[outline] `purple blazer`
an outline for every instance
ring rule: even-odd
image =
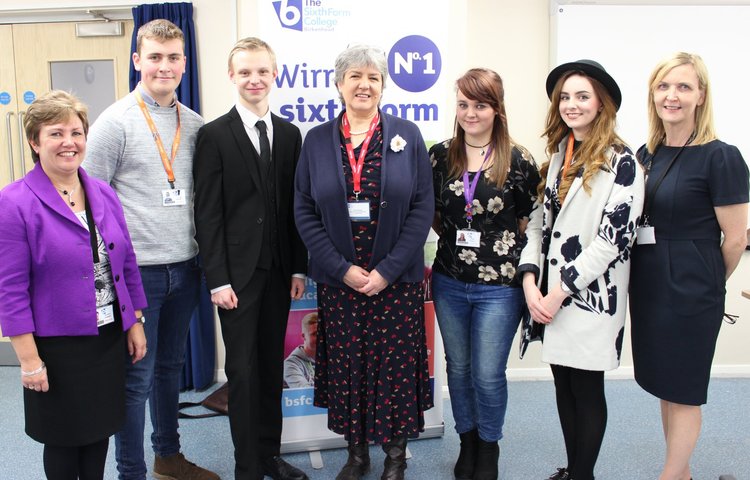
[[[0,193],[0,325],[3,335],[10,336],[32,333],[37,336],[60,336],[97,335],[95,290],[92,253],[89,233],[59,195],[39,163],[24,178],[5,187]],[[123,329],[127,331],[135,322],[134,310],[145,308],[147,303],[133,249],[120,202],[109,185],[86,174],[84,170],[79,168],[79,175],[94,217],[94,221],[107,247],[116,291],[122,316]]]

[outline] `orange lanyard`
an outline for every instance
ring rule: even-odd
[[[565,178],[568,169],[572,161],[575,139],[572,130],[569,135],[564,160],[562,177]]]
[[[353,176],[353,187],[356,200],[361,192],[361,178],[364,162],[368,147],[379,121],[379,113],[372,120],[365,138],[362,143],[359,157],[355,160],[354,149],[351,143],[351,135],[350,126],[346,112],[343,113],[342,120],[343,133],[345,140],[345,145]]]
[[[177,117],[177,126],[171,150],[171,158],[168,157],[159,133],[155,124],[148,110],[140,93],[136,90],[134,93],[138,104],[143,114],[156,143],[168,180],[170,188],[174,189],[175,178],[172,166],[175,160],[181,137],[181,127],[179,102],[175,102]]]

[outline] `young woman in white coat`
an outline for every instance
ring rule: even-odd
[[[542,360],[550,364],[555,382],[557,406],[567,453],[567,466],[550,476],[550,480],[591,480],[606,426],[607,410],[604,388],[604,371],[618,368],[625,322],[631,248],[637,221],[642,209],[644,190],[643,172],[631,151],[615,133],[616,114],[621,102],[621,93],[614,79],[595,61],[581,60],[557,66],[548,76],[545,87],[551,101],[544,134],[550,159],[542,168],[538,203],[531,215],[527,232],[528,242],[522,253],[518,271],[523,277],[523,288],[531,319],[544,326]]]

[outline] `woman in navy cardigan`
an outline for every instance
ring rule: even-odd
[[[20,362],[27,435],[44,444],[44,468],[48,479],[102,478],[110,436],[120,429],[125,416],[125,356],[135,363],[145,355],[146,343],[142,323],[137,320],[146,300],[121,205],[112,189],[104,183],[89,176],[79,167],[85,155],[88,124],[85,106],[76,97],[61,91],[53,91],[37,99],[27,110],[24,125],[36,167],[23,178],[9,185],[0,192],[0,322],[4,335],[9,337]]]
[[[368,442],[382,443],[386,456],[382,479],[404,479],[406,438],[416,438],[424,426],[423,411],[432,407],[425,338],[422,283],[424,275],[423,248],[434,214],[430,161],[422,136],[415,124],[381,112],[378,107],[387,75],[387,64],[383,51],[362,45],[348,48],[337,57],[335,68],[336,84],[345,110],[338,118],[310,130],[304,142],[296,174],[295,195],[295,219],[300,234],[310,253],[309,275],[316,281],[319,318],[316,356],[315,405],[328,409],[328,428],[344,436],[349,444],[349,460],[336,478],[340,480],[359,479],[369,468]]]

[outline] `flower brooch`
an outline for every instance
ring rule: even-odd
[[[403,151],[407,143],[400,135],[397,135],[392,138],[390,143],[390,147],[393,152],[398,152]]]

